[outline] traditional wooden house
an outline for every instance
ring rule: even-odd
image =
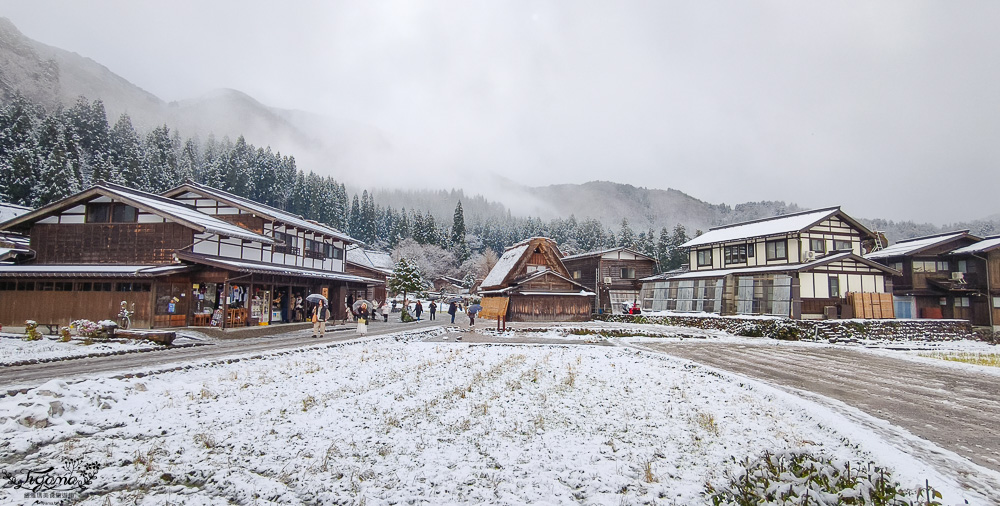
[[[499,308],[506,321],[584,321],[590,318],[594,294],[585,286],[571,279],[570,274],[562,262],[562,255],[554,241],[544,237],[535,237],[516,244],[507,249],[481,284],[479,290],[485,308]]]
[[[381,281],[382,284],[373,286],[369,285],[363,290],[355,289],[352,293],[356,299],[383,301],[387,300],[386,282],[393,272],[394,264],[389,253],[372,250],[368,250],[359,246],[346,249],[346,273]]]
[[[981,264],[969,255],[961,257],[949,254],[955,250],[980,243],[981,239],[970,234],[967,229],[900,241],[886,248],[868,253],[865,258],[887,265],[900,273],[892,279],[895,311],[898,318],[951,318],[968,319],[975,325],[987,325],[989,320],[988,302],[985,295],[975,296],[985,288],[985,263]]]
[[[200,185],[187,185],[169,193],[178,198],[156,195],[104,182],[82,192],[0,224],[0,230],[30,236],[31,259],[22,259],[13,265],[0,265],[0,324],[19,325],[26,319],[64,325],[75,319],[115,319],[121,300],[134,306],[133,325],[140,327],[215,326],[221,327],[264,324],[295,320],[293,296],[326,292],[334,301],[352,285],[365,286],[379,281],[344,273],[343,246],[355,241],[331,229],[311,223]],[[297,247],[308,238],[304,250]]]
[[[892,294],[892,277],[897,271],[862,257],[862,242],[875,237],[871,231],[836,207],[804,212],[715,228],[681,246],[689,249],[690,271],[643,280],[643,309],[653,311],[665,310],[687,312],[701,311],[721,314],[774,315],[795,318],[819,318],[835,316],[832,307],[843,317],[852,315],[852,307],[844,296],[849,293]],[[888,316],[890,309],[878,315]]]
[[[561,259],[573,280],[587,287],[596,293],[594,312],[620,314],[624,306],[640,302],[641,279],[651,276],[655,270],[657,262],[654,258],[626,247],[620,247],[604,250],[568,256]]]
[[[955,307],[968,307],[972,311],[971,320],[974,325],[988,325],[995,331],[1000,331],[1000,235],[988,237],[979,242],[951,251],[947,256],[954,269],[950,278],[953,282],[961,282],[975,290],[968,294],[969,300],[957,300]],[[956,276],[954,272],[961,272],[961,276]]]

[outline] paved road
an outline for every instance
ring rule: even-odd
[[[985,468],[1000,472],[1000,376],[942,366],[921,363],[849,349],[767,344],[738,344],[703,342],[673,342],[669,343],[641,343],[643,348],[683,358],[764,381],[771,384],[816,394],[837,400],[905,429],[913,434],[954,452]]]
[[[171,348],[155,351],[100,357],[81,358],[38,364],[0,367],[0,393],[37,386],[55,378],[66,380],[126,372],[145,372],[164,368],[172,365],[219,359],[239,355],[262,353],[355,339],[359,337],[355,332],[351,323],[346,326],[338,326],[344,330],[328,331],[324,338],[311,338],[312,328],[285,332],[276,326],[276,334],[264,337],[214,340],[209,344],[200,346]],[[439,325],[440,321],[425,321],[403,324],[396,322],[369,324],[369,337],[405,330],[413,330]]]

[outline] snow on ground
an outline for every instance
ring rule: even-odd
[[[86,345],[82,339],[76,338],[68,342],[64,342],[46,337],[36,341],[27,341],[15,336],[1,336],[0,341],[0,365],[7,365],[30,360],[43,360],[100,355],[123,351],[130,351],[152,349],[163,346],[147,341],[123,340],[111,340],[105,341],[95,339],[91,345]]]
[[[756,457],[765,450],[802,449],[865,462],[873,457],[853,437],[861,428],[811,414],[816,405],[772,389],[681,360],[624,348],[569,345],[516,346],[418,342],[389,338],[278,355],[124,380],[102,378],[68,384],[54,380],[23,395],[0,399],[0,459],[14,472],[76,462],[97,471],[82,503],[198,504],[391,502],[472,503],[628,503],[705,504],[704,483],[721,479],[733,458]],[[901,470],[897,477],[907,485],[922,484],[925,477],[948,494],[952,486],[946,478],[908,462],[905,455],[879,447],[873,459]],[[26,502],[21,489],[0,489],[0,502]]]

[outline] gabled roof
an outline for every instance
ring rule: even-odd
[[[553,239],[542,237],[532,237],[516,244],[507,249],[480,285],[484,289],[501,286],[511,281],[511,278],[521,265],[526,264],[536,248],[541,250],[546,259],[548,268],[558,272],[565,277],[569,274],[561,260],[562,255]]]
[[[625,247],[618,247],[584,253],[567,256],[562,259],[563,261],[574,260],[583,258],[596,257],[602,256],[606,254],[618,251],[626,251],[634,255],[656,261],[653,257],[637,251],[631,248]]]
[[[976,239],[978,238],[969,234],[969,230],[962,230],[914,238],[900,241],[884,249],[867,254],[864,258],[873,259],[882,259],[901,256],[909,256],[917,254],[927,249],[944,244],[951,241],[965,237]]]
[[[688,279],[717,278],[733,274],[738,275],[773,272],[794,272],[805,271],[834,262],[848,259],[882,271],[889,275],[897,276],[902,275],[899,271],[849,252],[841,252],[827,255],[810,262],[795,264],[789,264],[709,270],[691,271],[672,276],[667,279],[676,280]]]
[[[585,286],[555,271],[547,269],[528,274],[511,281],[511,286],[499,289],[480,291],[481,295],[507,293],[518,291],[524,284],[539,278],[549,276],[555,276],[565,281],[578,288],[580,292],[535,292],[531,291],[519,293],[527,295],[575,295],[579,294],[586,295],[596,295]]]
[[[827,208],[790,214],[713,228],[701,236],[692,239],[680,246],[686,248],[694,247],[709,244],[735,241],[800,232],[805,230],[835,215],[860,230],[862,235],[871,236],[875,235],[869,229],[841,211],[839,207]]]
[[[338,239],[348,243],[355,243],[360,242],[340,231],[326,225],[302,217],[277,208],[226,192],[222,190],[190,181],[188,181],[180,186],[166,191],[162,195],[169,197],[175,197],[187,192],[197,193],[208,198],[214,199],[247,212],[300,229],[311,231],[315,233]]]
[[[992,236],[986,238],[981,241],[965,247],[954,250],[949,254],[968,254],[983,253],[1000,247],[1000,235]]]
[[[395,265],[389,253],[359,248],[349,248],[346,252],[346,262],[363,267],[380,271],[388,274],[392,274]]]
[[[100,183],[91,188],[0,224],[0,230],[22,228],[58,211],[89,201],[100,196],[106,196],[113,200],[127,204],[196,230],[223,236],[244,239],[269,244],[275,244],[273,239],[259,234],[200,212],[175,200],[122,186],[106,183]]]
[[[4,202],[0,202],[0,222],[4,222],[31,211],[31,208],[26,207]]]

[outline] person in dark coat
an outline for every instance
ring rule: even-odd
[[[429,306],[430,320],[435,320],[435,316],[437,307],[436,303],[432,301]]]
[[[454,324],[455,322],[455,317],[457,313],[457,305],[455,302],[451,302],[448,309],[448,313],[451,317],[451,323]]]
[[[423,311],[423,307],[420,301],[418,300],[416,301],[415,310],[415,314],[416,318],[418,321],[421,319],[421,315]]]

